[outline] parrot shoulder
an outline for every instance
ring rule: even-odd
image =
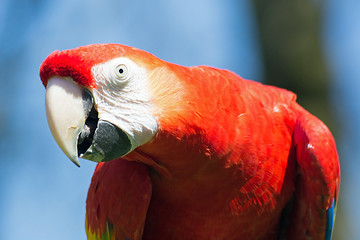
[[[117,159],[112,161],[99,163],[96,168],[90,185],[86,202],[86,231],[89,239],[95,240],[132,239],[141,239],[146,217],[148,207],[149,207],[152,189],[149,175],[146,166],[136,162],[132,162],[121,159]]]
[[[321,239],[330,240],[333,226],[340,181],[340,171],[339,162],[334,139],[326,125],[314,116],[296,104],[295,108],[297,111],[297,119],[294,127],[293,136],[293,144],[297,166],[296,191],[294,195],[294,199],[291,216],[291,221],[287,231],[287,237],[291,239],[306,239],[310,236],[314,239]]]

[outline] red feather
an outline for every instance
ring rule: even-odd
[[[108,229],[109,235],[115,237],[115,239],[124,239],[128,238],[135,239],[141,239],[147,211],[151,196],[151,184],[148,172],[145,165],[120,159],[104,163],[99,163],[95,170],[88,193],[86,213],[87,224],[86,228],[88,232],[93,234],[99,237],[105,234]]]

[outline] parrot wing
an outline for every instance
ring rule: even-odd
[[[86,205],[86,229],[88,240],[103,240],[126,239],[141,240],[146,217],[147,210],[149,206],[152,189],[148,171],[145,165],[120,159],[117,159],[112,161],[99,163],[96,168],[90,184]]]
[[[285,231],[286,239],[301,239],[324,240],[330,240],[335,216],[336,203],[338,194],[340,178],[340,170],[338,158],[334,140],[328,128],[318,119],[297,105],[299,114],[294,128],[293,137],[293,148],[297,164],[296,192],[290,205],[292,209],[289,214],[290,220]]]

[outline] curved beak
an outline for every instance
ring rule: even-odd
[[[87,114],[85,111],[83,97],[84,88],[81,87],[74,82],[69,78],[64,78],[56,76],[50,78],[47,84],[46,91],[46,100],[45,100],[47,120],[52,134],[58,144],[65,154],[69,157],[72,162],[78,166],[80,166],[77,147],[78,137],[84,127],[88,112]]]
[[[98,119],[98,113],[95,109],[94,102],[94,98],[91,92],[86,88],[80,86],[69,77],[65,78],[63,77],[55,76],[49,79],[46,89],[46,113],[50,129],[53,136],[60,147],[73,163],[80,167],[79,157],[98,162],[105,161],[109,161],[119,157],[123,156],[131,151],[131,141],[125,132],[110,122],[103,119]]]

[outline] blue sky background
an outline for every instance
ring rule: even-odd
[[[165,60],[184,65],[207,65],[229,69],[246,78],[262,81],[262,61],[255,20],[250,2],[245,0],[211,0],[152,1],[86,0],[0,0],[0,209],[0,239],[15,240],[22,239],[85,240],[84,222],[86,193],[96,163],[82,160],[80,169],[74,166],[61,151],[54,141],[48,128],[45,114],[44,101],[45,90],[40,81],[38,71],[41,63],[47,55],[56,49],[66,49],[92,43],[114,42],[129,45],[148,51]],[[360,176],[358,172],[360,165],[360,23],[360,2],[356,0],[327,0],[325,4],[325,15],[323,27],[323,46],[331,72],[333,81],[331,99],[339,125],[340,133],[337,139],[343,171],[342,197],[341,214],[345,216],[346,224],[338,224],[345,228],[348,235],[343,239],[357,239],[360,234],[357,224],[360,220],[360,211],[357,206],[360,195]]]

